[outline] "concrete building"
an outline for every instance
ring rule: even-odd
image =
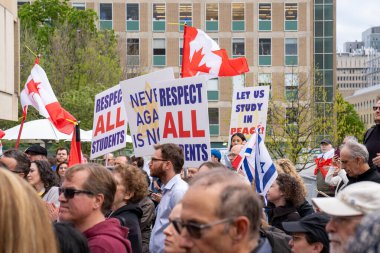
[[[336,77],[335,70],[336,60],[335,56],[336,20],[336,0],[295,0],[290,2],[285,0],[242,0],[238,2],[231,0],[216,1],[212,0],[160,0],[154,1],[137,0],[70,0],[71,6],[81,9],[93,8],[99,15],[98,29],[112,29],[118,34],[122,50],[121,57],[122,67],[127,68],[129,78],[140,70],[145,73],[172,66],[178,78],[180,74],[182,47],[183,27],[177,23],[186,23],[203,30],[233,57],[246,56],[251,71],[244,75],[210,80],[208,84],[209,116],[212,147],[223,147],[228,141],[232,91],[236,87],[243,86],[270,85],[272,99],[284,102],[284,116],[288,105],[287,100],[297,94],[297,89],[300,82],[313,82],[314,69],[319,69],[316,85],[322,87],[328,95],[328,103],[332,102]],[[320,101],[322,108],[327,102]]]
[[[9,120],[18,121],[18,101],[19,91],[20,75],[19,71],[20,67],[19,56],[19,24],[17,14],[17,2],[13,0],[0,0],[0,120]]]
[[[345,100],[352,104],[359,115],[362,121],[365,125],[367,129],[373,125],[374,125],[373,111],[372,107],[376,104],[377,100],[376,99],[380,94],[380,84],[365,88],[355,91],[353,95],[345,98]]]
[[[360,41],[357,41],[353,42],[345,42],[343,46],[343,52],[346,53],[354,53],[354,51],[359,50],[363,48],[364,48],[364,42]]]
[[[377,51],[380,52],[380,26],[376,26],[378,27],[372,27],[362,32],[362,40],[365,48],[373,48]]]
[[[352,95],[356,90],[361,89],[367,87],[367,62],[370,56],[366,55],[356,55],[348,53],[337,53],[337,71],[336,69],[337,76],[337,87],[339,91],[342,95],[345,98]]]

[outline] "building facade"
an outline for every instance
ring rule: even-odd
[[[13,0],[0,0],[0,120],[9,120],[18,121],[18,102],[20,78],[19,45],[19,24],[17,14],[17,2]]]
[[[378,27],[373,27],[369,28],[363,32],[362,33],[362,40],[365,48],[373,48],[377,51],[380,51],[380,26],[376,26]]]

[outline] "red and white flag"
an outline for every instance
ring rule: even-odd
[[[317,158],[315,158],[316,167],[314,171],[314,175],[316,175],[318,174],[318,170],[320,170],[324,178],[325,177],[326,177],[328,170],[328,168],[325,168],[331,166],[335,151],[336,150],[332,148],[332,149],[328,151],[317,156]]]
[[[213,77],[222,76],[235,76],[249,71],[247,61],[245,57],[242,57],[233,59],[229,59],[225,49],[220,49],[219,45],[204,32],[202,30],[189,26],[185,26],[184,33],[183,53],[182,64],[182,77],[189,77],[203,74],[207,74]]]
[[[71,144],[70,153],[68,161],[68,166],[70,167],[76,164],[78,164],[82,163],[81,141],[80,138],[80,131],[79,124],[76,124],[74,127],[74,131],[72,136],[72,140]]]
[[[0,139],[1,139],[5,136],[5,132],[0,129]]]
[[[71,134],[73,131],[73,123],[71,122],[76,122],[76,119],[68,112],[62,108],[55,95],[52,89],[49,81],[45,72],[39,64],[38,58],[37,58],[34,66],[32,69],[24,88],[21,93],[20,98],[24,113],[26,114],[28,104],[32,106],[37,110],[38,110],[39,114],[49,119],[56,128],[61,132],[67,134]]]

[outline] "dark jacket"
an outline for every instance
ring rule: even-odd
[[[292,206],[287,204],[286,206],[275,207],[269,210],[268,215],[268,220],[270,225],[279,229],[284,230],[282,224],[282,222],[294,221],[298,221],[301,218],[296,208]]]
[[[88,240],[88,245],[92,253],[124,253],[122,252],[132,253],[131,244],[126,238],[128,233],[128,229],[121,226],[119,220],[111,218],[99,223],[85,231],[83,233]]]
[[[145,253],[149,253],[149,245],[152,227],[152,224],[155,217],[155,205],[152,200],[148,197],[145,197],[144,199],[139,202],[139,206],[142,208],[143,214],[142,218],[141,219],[141,224],[140,226],[142,238],[142,252]]]
[[[349,179],[348,185],[359,182],[364,181],[370,181],[378,183],[380,183],[380,172],[373,168],[370,168],[370,169],[354,178],[355,177],[349,177],[347,174],[347,178]]]
[[[377,166],[373,164],[372,160],[377,156],[377,153],[380,153],[380,124],[376,124],[367,130],[364,137],[363,143],[366,147],[368,151],[369,155],[369,159],[368,163],[370,167],[380,170],[380,167]]]
[[[128,228],[129,230],[128,238],[131,243],[133,253],[142,253],[142,239],[140,227],[140,222],[143,212],[139,205],[131,203],[122,207],[111,213],[110,217],[116,218],[120,221],[121,225]]]
[[[314,210],[311,204],[305,199],[305,200],[301,205],[297,207],[297,211],[301,217],[304,217],[310,214],[314,213]]]
[[[252,253],[272,253],[272,248],[267,238],[260,238],[259,242],[256,248],[255,249],[250,252]]]

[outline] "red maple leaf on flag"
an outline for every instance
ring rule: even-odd
[[[210,69],[210,68],[205,65],[207,64],[204,64],[200,66],[199,65],[204,56],[202,53],[203,48],[202,48],[199,50],[194,52],[193,56],[190,62],[190,69],[195,70],[202,72],[209,73]]]

